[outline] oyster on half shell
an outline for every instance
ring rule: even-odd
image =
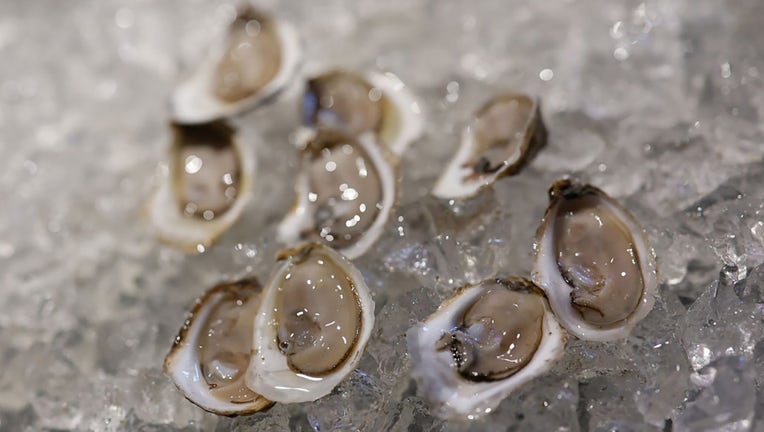
[[[254,149],[239,140],[234,129],[225,122],[218,121],[199,125],[172,125],[173,142],[170,147],[169,174],[161,178],[158,190],[149,204],[148,215],[161,240],[187,251],[202,252],[238,219],[250,197],[256,166]]]
[[[407,335],[408,348],[413,362],[413,374],[437,415],[446,418],[474,419],[490,412],[513,391],[549,369],[562,354],[566,338],[565,332],[556,320],[541,290],[528,280],[521,278],[487,279],[477,284],[461,288],[422,323],[410,329]]]
[[[517,173],[539,148],[546,144],[546,132],[541,116],[538,99],[522,94],[507,93],[497,96],[487,102],[478,110],[469,126],[463,130],[460,147],[437,182],[432,192],[435,196],[446,199],[471,197],[477,194],[482,188],[490,186],[500,178]]]
[[[171,114],[175,122],[190,124],[206,122],[233,115],[257,106],[273,97],[284,88],[296,72],[300,56],[300,45],[296,30],[288,23],[274,19],[248,5],[240,8],[223,41],[205,57],[199,67],[177,86],[171,97]]]
[[[565,179],[554,182],[549,191],[550,203],[536,237],[535,249],[536,257],[533,279],[545,292],[555,313],[568,331],[579,338],[588,340],[607,341],[626,337],[633,327],[650,312],[654,303],[658,280],[654,253],[642,228],[627,210],[597,187]]]
[[[394,153],[399,156],[403,154],[407,147],[421,135],[423,128],[422,112],[416,98],[400,79],[392,73],[368,72],[363,74],[340,70],[333,70],[308,79],[302,99],[302,119],[303,129],[298,132],[298,145],[302,145],[313,136],[317,130],[326,128],[340,130],[352,136],[357,136],[367,133],[372,133]]]
[[[343,132],[321,129],[303,150],[300,171],[297,176],[295,189],[296,193],[295,201],[290,211],[278,227],[278,240],[287,245],[294,245],[303,241],[319,241],[336,249],[351,260],[365,253],[382,233],[386,223],[392,215],[398,194],[398,181],[397,158],[384,147],[377,145],[373,135],[368,133],[355,137]]]
[[[252,413],[269,407],[272,403],[250,389],[245,382],[246,370],[249,365],[255,315],[260,306],[262,288],[255,279],[246,279],[236,282],[221,284],[211,289],[196,301],[164,361],[165,372],[190,401],[209,412],[225,415],[238,415]]]
[[[253,351],[246,379],[247,386],[270,400],[287,403],[312,401],[326,395],[356,367],[364,351],[374,324],[374,303],[361,273],[344,257],[330,248],[312,242],[291,250],[282,251],[278,257],[280,262],[268,281],[255,322]]]

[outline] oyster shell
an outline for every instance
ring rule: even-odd
[[[246,380],[247,386],[267,398],[279,402],[302,402],[315,400],[327,394],[355,368],[363,353],[374,324],[374,303],[362,275],[348,260],[330,248],[313,243],[279,253],[280,266],[271,274],[255,323],[254,349]]]
[[[414,96],[398,77],[391,73],[370,72],[363,74],[340,70],[332,70],[309,79],[303,96],[301,117],[304,129],[299,132],[298,144],[300,145],[312,137],[316,130],[325,128],[341,130],[354,137],[368,132],[375,134],[394,153],[400,157],[409,145],[421,135],[423,128],[422,116],[418,102]]]
[[[626,337],[636,323],[645,317],[653,307],[658,280],[654,253],[642,228],[628,211],[598,188],[564,179],[554,183],[549,190],[550,203],[537,234],[535,247],[536,259],[533,280],[546,292],[553,310],[568,331],[581,339],[600,341],[607,341]]]
[[[382,146],[376,145],[373,135],[366,133],[355,138],[345,133],[321,129],[303,151],[301,169],[296,180],[296,197],[292,208],[278,228],[278,238],[283,244],[292,245],[307,240],[322,242],[333,247],[352,260],[365,253],[382,233],[385,224],[393,212],[398,192],[397,159]]]
[[[210,289],[196,301],[164,361],[164,371],[191,402],[209,412],[225,415],[238,415],[252,413],[269,407],[272,403],[250,389],[245,382],[246,370],[249,364],[253,330],[253,322],[260,303],[262,289],[256,279],[247,279],[236,282],[222,284]]]
[[[224,41],[204,59],[199,67],[176,87],[171,98],[171,114],[176,123],[202,123],[233,115],[255,107],[267,100],[283,89],[296,72],[300,56],[300,46],[296,30],[288,23],[275,20],[250,6],[244,6],[237,11],[237,16],[230,26]]]
[[[522,94],[507,93],[491,99],[478,110],[470,125],[463,130],[460,147],[437,182],[432,192],[435,196],[447,199],[473,197],[483,188],[491,185],[500,178],[517,173],[537,150],[546,143],[546,131],[542,121],[538,99]]]
[[[565,332],[554,317],[542,292],[529,280],[521,278],[488,279],[474,285],[461,288],[422,323],[409,330],[407,336],[408,347],[413,363],[413,374],[437,415],[446,418],[464,418],[473,419],[490,412],[513,391],[549,369],[562,354],[566,338]]]
[[[236,221],[249,200],[256,167],[254,150],[237,139],[235,131],[226,122],[218,121],[199,125],[172,125],[173,142],[170,148],[169,175],[160,179],[160,185],[149,206],[149,217],[161,240],[188,251],[202,252]]]

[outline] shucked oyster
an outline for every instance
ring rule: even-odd
[[[268,399],[279,402],[302,402],[315,400],[327,394],[355,368],[363,353],[374,323],[374,304],[362,275],[348,260],[330,248],[317,244],[306,244],[296,249],[284,251],[279,256],[281,263],[269,279],[255,323],[253,353],[246,380],[247,386]]]
[[[254,278],[220,285],[211,289],[196,301],[164,362],[165,372],[190,401],[206,410],[217,414],[230,415],[246,414],[261,410],[273,404],[250,389],[245,382],[246,370],[249,365],[253,334],[253,324],[261,299],[261,287]]]
[[[413,361],[413,374],[431,403],[436,414],[442,417],[472,419],[491,412],[502,400],[519,387],[546,371],[563,352],[566,336],[550,309],[542,292],[528,280],[519,278],[485,280],[478,284],[459,289],[454,296],[444,302],[425,322],[410,329],[407,336],[409,352]]]
[[[538,100],[525,95],[511,93],[498,96],[489,101],[479,109],[472,122],[462,133],[461,145],[433,189],[433,194],[441,198],[464,198],[474,196],[484,187],[489,186],[502,177],[514,174],[518,171],[535,151],[545,144],[546,132],[541,117]]]
[[[417,139],[422,131],[422,115],[416,99],[404,84],[394,74],[370,72],[362,75],[347,71],[333,70],[309,79],[302,100],[302,124],[309,129],[301,131],[301,135],[310,137],[315,130],[325,128],[341,130],[354,137],[366,133],[375,134],[394,153],[400,156],[411,142]]]
[[[172,117],[178,123],[197,123],[206,122],[232,115],[256,106],[273,96],[284,87],[296,71],[300,55],[298,37],[293,27],[287,23],[275,20],[248,5],[238,11],[237,16],[229,28],[227,36],[220,46],[204,59],[200,67],[176,87],[171,100]]]
[[[223,121],[197,125],[173,125],[173,142],[170,149],[169,176],[162,178],[160,186],[149,207],[149,216],[161,239],[185,250],[201,252],[238,219],[249,198],[255,173],[255,158],[253,149],[238,140],[233,129]]]
[[[567,330],[581,339],[605,341],[626,337],[634,325],[647,315],[653,306],[658,280],[654,254],[643,230],[628,211],[596,187],[564,179],[554,183],[549,191],[550,203],[537,234],[535,247],[536,259],[533,280],[546,292],[553,310]]]
[[[367,133],[356,138],[344,133],[326,130],[320,130],[303,151],[301,169],[296,179],[296,197],[292,209],[278,227],[278,238],[283,244],[292,245],[307,240],[322,242],[338,250],[347,257],[352,259],[361,255],[376,241],[393,211],[397,196],[397,159],[382,146],[376,145],[373,136]]]

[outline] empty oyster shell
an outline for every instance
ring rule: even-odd
[[[372,72],[361,74],[339,70],[333,70],[309,79],[302,100],[302,123],[305,128],[299,134],[298,145],[310,139],[317,129],[327,128],[341,130],[352,136],[356,136],[369,132],[376,134],[395,155],[402,155],[409,144],[421,135],[423,127],[422,116],[419,105],[414,96],[398,77],[391,73]]]
[[[542,292],[529,280],[521,278],[488,279],[474,285],[461,288],[422,323],[409,330],[407,336],[408,347],[413,363],[413,374],[437,415],[446,418],[464,418],[473,419],[490,412],[509,394],[532,379],[548,370],[563,352],[566,336],[550,309]]]
[[[642,228],[628,211],[596,187],[563,179],[554,183],[549,190],[550,203],[537,234],[535,247],[536,259],[533,280],[546,292],[553,310],[568,331],[581,339],[600,341],[607,341],[626,337],[636,323],[645,317],[653,307],[658,281],[654,253]]]
[[[490,100],[479,109],[470,125],[464,129],[459,149],[437,182],[432,193],[441,198],[467,198],[475,195],[483,188],[489,186],[502,177],[515,174],[534,153],[545,144],[546,131],[542,121],[538,100],[525,95],[509,93],[498,96]]]
[[[347,375],[355,368],[363,353],[374,324],[374,303],[362,275],[348,260],[330,248],[314,243],[281,252],[277,258],[282,262],[269,279],[255,323],[254,349],[247,375],[247,386],[271,400],[279,402],[302,402],[315,400],[327,394]]]
[[[296,180],[296,198],[291,210],[278,227],[278,238],[283,244],[292,245],[307,240],[322,242],[335,248],[350,259],[356,258],[366,252],[383,231],[385,224],[392,214],[396,202],[398,185],[397,174],[397,159],[382,146],[376,145],[373,135],[367,133],[354,138],[347,134],[328,130],[321,130],[307,145],[303,152],[301,168]]]
[[[300,46],[296,30],[288,23],[275,20],[250,6],[245,6],[238,11],[237,16],[231,25],[224,41],[204,59],[201,65],[186,79],[177,86],[171,97],[172,118],[178,123],[201,123],[233,115],[257,106],[284,88],[296,71],[300,56]]]
[[[197,125],[172,125],[173,141],[170,150],[169,175],[162,178],[160,186],[149,206],[149,218],[163,240],[184,250],[201,252],[238,219],[249,199],[256,167],[254,151],[236,138],[235,131],[223,121]]]
[[[164,362],[165,372],[190,401],[209,412],[225,415],[239,415],[259,411],[270,406],[271,402],[251,390],[245,383],[246,370],[249,365],[253,333],[253,322],[260,303],[262,289],[256,279],[245,279],[237,282],[222,284],[210,289],[201,297],[197,299]]]

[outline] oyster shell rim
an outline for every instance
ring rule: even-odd
[[[624,339],[638,323],[647,316],[653,308],[658,292],[659,274],[654,250],[650,245],[646,232],[629,210],[596,186],[565,177],[557,180],[549,187],[548,193],[550,202],[536,232],[534,246],[535,262],[531,278],[545,293],[554,312],[567,331],[582,340],[604,342]],[[554,252],[545,252],[554,249],[551,240],[556,209],[563,198],[584,194],[595,194],[606,203],[628,228],[636,248],[643,280],[643,292],[637,307],[628,317],[605,328],[587,323],[569,306],[572,289],[557,271],[544,272],[544,268],[550,267],[549,259],[554,261],[550,268],[557,269]],[[559,287],[565,287],[564,291],[560,291]]]

